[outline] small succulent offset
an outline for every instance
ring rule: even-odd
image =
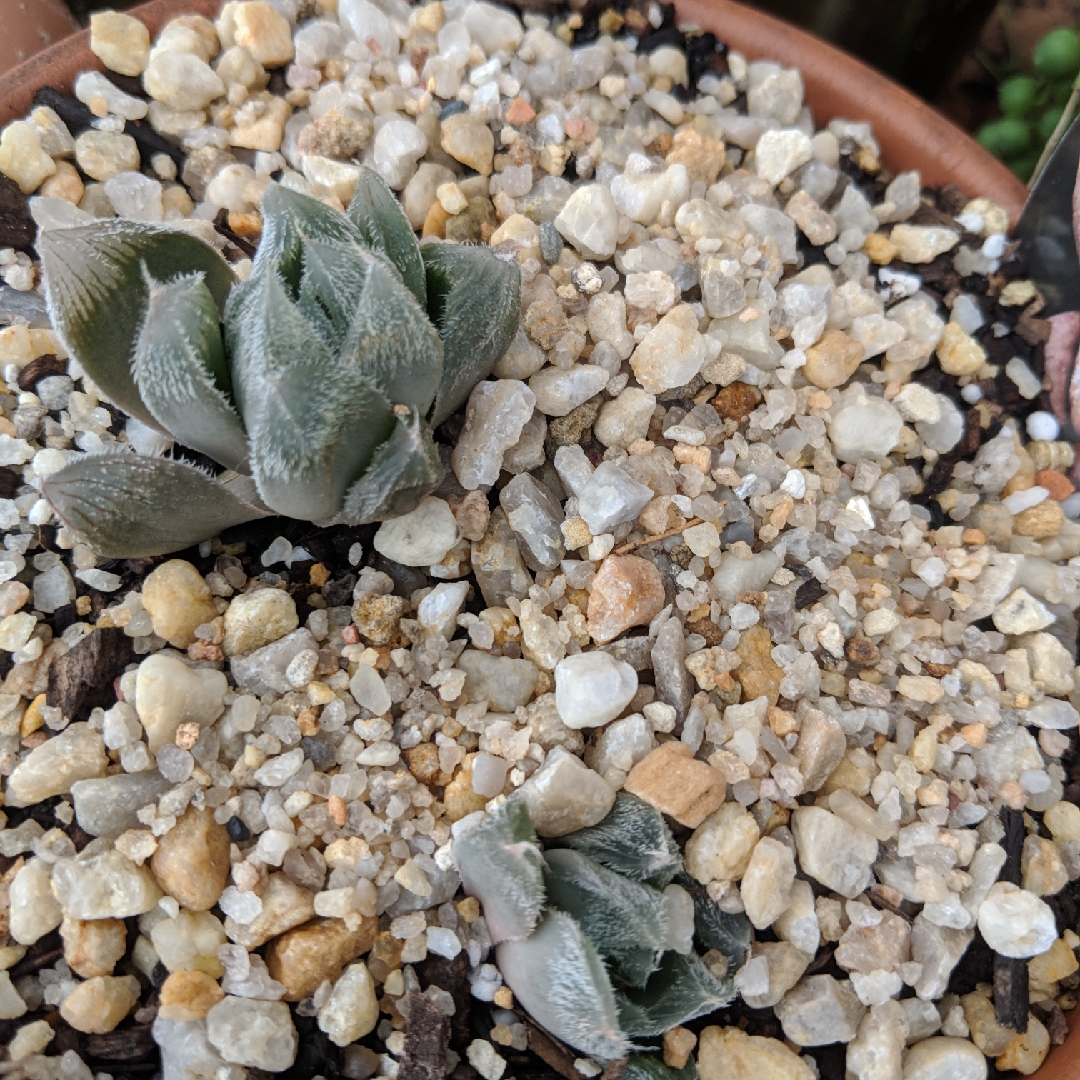
[[[241,281],[214,248],[190,234],[140,222],[113,220],[43,232],[40,241],[51,320],[65,346],[109,399],[135,419],[218,462],[226,471],[216,478],[182,460],[117,452],[79,457],[43,481],[43,493],[66,525],[83,533],[97,553],[110,557],[151,556],[182,549],[245,521],[275,513],[325,524],[362,524],[406,513],[442,479],[443,471],[431,431],[464,403],[475,384],[487,376],[514,336],[519,318],[520,276],[516,263],[501,260],[488,248],[438,242],[420,245],[397,199],[377,174],[365,167],[346,213],[279,185],[271,185],[262,202],[263,232],[248,281]]]
[[[656,1045],[648,1042],[673,1027],[726,1006],[734,996],[733,976],[749,949],[750,929],[745,916],[724,914],[683,871],[678,849],[659,811],[623,792],[605,819],[595,826],[550,840],[542,851],[523,798],[512,797],[455,839],[454,854],[466,891],[480,899],[500,971],[516,998],[541,1027],[577,1050],[603,1062],[630,1056],[627,1068],[636,1080],[671,1080],[677,1073],[646,1052]],[[694,945],[727,959],[724,973],[698,955]]]

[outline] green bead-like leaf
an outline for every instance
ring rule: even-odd
[[[731,976],[718,981],[695,953],[684,955],[670,951],[665,953],[658,969],[643,990],[631,990],[617,997],[620,1021],[625,1031],[632,1037],[650,1037],[659,1035],[671,1028],[726,1006],[736,996]]]
[[[619,980],[633,986],[644,987],[649,976],[657,967],[660,955],[666,943],[664,900],[659,891],[621,876],[577,851],[566,849],[556,849],[545,853],[546,868],[545,883],[550,903],[573,916],[597,951],[612,964],[613,972]]]
[[[543,863],[537,838],[523,802],[513,799],[495,809],[470,830],[455,839],[454,854],[465,890],[481,901],[489,934],[493,942],[524,939],[535,930],[545,902]]]
[[[363,473],[379,445],[389,437],[396,423],[391,403],[357,362],[336,358],[290,298],[276,271],[271,266],[235,290],[226,316],[226,343],[230,354],[236,397],[249,434],[253,472],[261,497],[275,512],[310,521],[330,521],[340,512],[346,491]]]
[[[295,297],[299,289],[302,272],[302,249],[304,240],[318,240],[346,244],[363,242],[359,232],[344,215],[310,196],[293,191],[279,184],[272,184],[266,190],[260,208],[263,218],[263,228],[253,267],[252,277],[260,275],[269,266],[275,266]]]
[[[427,280],[427,310],[442,339],[444,361],[442,377],[431,420],[435,428],[464,404],[476,383],[487,377],[514,337],[520,317],[520,272],[516,263],[501,260],[489,248],[436,242],[421,245]]]
[[[80,456],[42,481],[42,492],[66,526],[84,533],[94,551],[107,558],[149,557],[177,551],[210,538],[229,527],[269,515],[265,508],[250,504],[224,484],[182,461],[116,453]],[[242,477],[236,488],[246,495]]]
[[[383,520],[410,512],[441,480],[445,472],[428,427],[414,407],[407,416],[398,416],[396,425],[390,437],[379,446],[363,475],[347,492],[341,517],[344,523],[356,525]]]
[[[651,1054],[636,1053],[630,1055],[623,1070],[621,1080],[696,1080],[698,1073],[692,1061],[682,1068],[677,1069],[665,1064],[661,1057]]]
[[[375,251],[383,252],[391,263],[400,271],[403,281],[416,297],[421,306],[426,306],[427,292],[425,268],[415,234],[400,202],[379,174],[366,166],[361,166],[361,174],[347,212],[348,217],[360,232],[366,245]]]
[[[662,888],[671,882],[682,867],[680,852],[662,815],[646,802],[624,792],[620,792],[612,809],[604,819],[596,825],[558,838],[550,842],[554,846],[571,848],[588,856],[609,869],[631,879]]]
[[[217,307],[201,273],[163,283],[150,281],[147,314],[135,349],[134,376],[140,395],[157,422],[180,442],[206,454],[231,469],[245,471],[248,457],[247,435],[230,401],[231,384],[224,354]]]
[[[157,429],[159,425],[138,394],[131,368],[135,346],[145,318],[149,288],[142,267],[157,281],[168,281],[178,276],[200,273],[220,313],[236,278],[226,262],[208,245],[191,234],[146,223],[115,219],[69,228],[44,231],[37,241],[44,265],[49,315],[64,345],[104,393],[121,409]]]
[[[496,957],[499,968],[518,1001],[537,1022],[558,1038],[578,1050],[600,1061],[618,1060],[631,1048],[620,1026],[615,995],[601,959],[573,918],[563,912],[552,911],[545,916],[533,934],[525,939],[502,942],[497,948]]]

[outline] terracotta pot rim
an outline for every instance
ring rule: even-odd
[[[1005,167],[957,127],[911,93],[843,51],[776,18],[730,0],[676,0],[681,25],[693,23],[711,31],[749,59],[771,59],[802,71],[808,101],[818,126],[836,117],[871,120],[886,165],[895,172],[918,168],[926,184],[953,184],[973,196],[985,195],[1004,206],[1015,223],[1027,194],[1027,188]],[[75,76],[86,69],[105,70],[89,48],[89,30],[82,30],[51,46],[0,76],[0,127],[28,113],[35,89],[46,84],[70,93]],[[168,20],[180,14],[197,13],[214,18],[222,0],[151,0],[130,9],[155,35]],[[1067,1014],[1071,1033],[1065,1045],[1055,1049],[1035,1075],[1035,1080],[1080,1080],[1080,1071],[1074,1060],[1080,1051],[1080,1010]]]

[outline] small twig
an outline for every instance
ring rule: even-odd
[[[679,534],[691,527],[703,523],[703,519],[695,517],[682,525],[664,532],[660,534],[627,544],[615,549],[614,554],[621,556],[632,552],[640,548],[666,539]]]
[[[1061,116],[1053,132],[1044,147],[1028,183],[1029,189],[1034,186],[1054,151],[1071,124],[1080,103],[1080,75],[1073,83],[1072,91]]]

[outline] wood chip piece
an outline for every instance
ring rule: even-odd
[[[49,672],[47,699],[49,705],[60,709],[62,714],[72,720],[84,718],[95,707],[110,707],[115,701],[113,679],[124,671],[126,665],[136,661],[132,638],[126,636],[121,628],[99,628],[75,645],[70,651],[54,660]]]

